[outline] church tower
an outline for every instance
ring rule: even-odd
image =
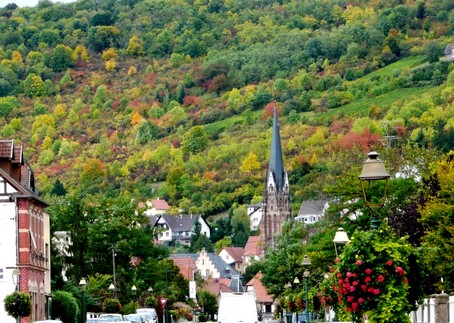
[[[291,219],[291,207],[290,190],[287,172],[284,168],[279,128],[277,107],[275,105],[274,112],[270,158],[266,178],[263,206],[263,213],[260,225],[260,234],[263,245],[273,248],[277,247],[275,241],[276,235],[282,234],[282,226],[284,222]]]

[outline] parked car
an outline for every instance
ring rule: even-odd
[[[124,319],[122,314],[110,313],[106,313],[108,314],[102,314],[98,317],[100,318],[104,318],[108,320],[110,322],[126,322],[131,323],[125,319]]]
[[[155,317],[150,313],[138,313],[140,314],[136,314],[141,316],[144,323],[157,323],[157,317]]]
[[[90,318],[86,320],[86,323],[103,323],[108,322],[110,321],[106,318]]]
[[[147,321],[144,322],[149,323],[156,323],[158,322],[158,318],[156,310],[153,308],[138,308],[137,310],[136,308],[136,313],[140,315],[144,315],[147,317]],[[150,317],[151,315],[151,319]]]
[[[141,315],[137,314],[127,314],[129,315],[124,315],[124,319],[130,321],[132,323],[142,323],[146,322],[142,319]]]

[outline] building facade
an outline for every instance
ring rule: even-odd
[[[264,196],[262,221],[260,223],[260,234],[263,245],[273,248],[277,247],[275,238],[282,233],[282,227],[283,223],[292,218],[291,206],[290,189],[287,172],[285,171],[284,167],[279,128],[277,107],[275,107],[274,112],[270,158],[267,172]]]
[[[49,216],[44,209],[49,205],[39,198],[35,190],[34,175],[31,169],[24,160],[22,146],[15,146],[13,140],[0,140],[0,223],[2,230],[0,237],[0,299],[4,300],[6,296],[17,290],[28,293],[31,297],[32,313],[28,318],[21,318],[20,323],[27,323],[45,319],[47,315],[47,302],[50,295],[50,225]],[[2,305],[0,311],[0,323],[15,323],[16,319],[7,315]],[[17,284],[13,281],[13,269],[18,269],[20,274]]]

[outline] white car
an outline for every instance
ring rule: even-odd
[[[145,321],[147,323],[156,323],[158,322],[158,318],[156,310],[153,308],[140,308],[136,310],[136,313],[145,317],[146,318]]]
[[[110,322],[126,322],[131,323],[125,319],[124,318],[122,314],[110,313],[106,314],[102,314],[98,317],[106,319]]]

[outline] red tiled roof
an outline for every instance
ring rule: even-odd
[[[226,251],[229,255],[233,259],[235,263],[242,263],[243,261],[243,256],[245,252],[245,249],[241,247],[225,247],[222,249],[226,250]]]
[[[180,272],[186,279],[191,280],[193,279],[193,274],[197,269],[196,263],[194,259],[192,257],[188,256],[189,257],[181,257],[175,258],[171,257],[171,259],[178,268],[179,268]]]
[[[244,256],[259,255],[261,255],[261,241],[259,236],[250,236],[245,246]]]
[[[170,209],[170,207],[166,200],[160,199],[153,199],[151,202],[154,208],[157,209],[162,210],[166,210]]]
[[[217,297],[215,298],[219,298],[221,292],[233,292],[233,290],[226,285],[226,284],[221,281],[221,279],[210,279],[203,285],[202,289],[211,293]]]
[[[246,285],[247,287],[252,286],[255,292],[257,302],[262,303],[272,303],[273,299],[272,295],[269,295],[266,289],[263,285],[261,281],[261,280],[263,276],[261,272],[258,272]]]
[[[8,158],[10,159],[14,157],[13,153],[13,149],[14,145],[13,140],[0,140],[0,158]]]

